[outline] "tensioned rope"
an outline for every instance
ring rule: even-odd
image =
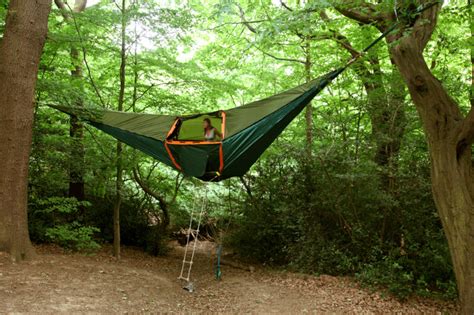
[[[397,15],[397,21],[394,23],[387,29],[377,38],[364,49],[362,51],[358,56],[356,56],[349,60],[343,68],[345,69],[355,62],[361,57],[365,55],[369,50],[377,44],[388,35],[398,27],[401,23]],[[443,3],[440,1],[435,1],[418,7],[417,9],[411,12],[409,13],[411,14],[415,14],[416,15],[421,13],[438,4],[439,4]]]

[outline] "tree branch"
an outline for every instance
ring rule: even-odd
[[[306,61],[297,59],[289,58],[279,57],[269,53],[263,50],[251,42],[247,40],[247,42],[260,51],[265,55],[266,55],[277,60],[291,62],[297,62],[303,64],[305,64],[305,62]]]
[[[384,16],[376,10],[376,5],[368,3],[364,1],[343,1],[343,5],[336,5],[335,9],[342,14],[352,19],[364,24],[377,24],[384,20]]]
[[[65,20],[69,21],[70,17],[69,12],[65,4],[62,0],[54,0],[54,2],[58,8],[60,10],[61,14]]]
[[[180,173],[178,173],[175,180],[175,188],[173,196],[170,202],[170,204],[173,204],[175,201],[177,197],[179,190],[180,187],[183,182],[185,177],[180,175],[183,175]]]
[[[286,9],[287,9],[287,10],[292,12],[294,10],[288,6],[284,1],[280,0],[280,4]]]
[[[261,20],[256,20],[241,22],[243,21],[237,22],[228,22],[220,24],[211,28],[205,30],[215,30],[224,26],[229,25],[252,24],[256,24],[266,22],[270,21],[269,20],[263,19]]]
[[[61,0],[54,0],[54,2],[60,11],[64,19],[68,21],[72,18],[70,12],[79,13],[85,10],[87,4],[87,0],[77,0],[75,1],[73,9],[70,8],[69,5]]]
[[[300,64],[305,64],[305,62],[306,61],[297,59],[289,58],[279,57],[269,53],[261,49],[255,45],[251,42],[247,40],[247,42],[263,53],[263,54],[280,61],[295,62],[302,63]],[[252,26],[245,18],[245,14],[241,6],[237,4],[238,9],[239,7],[240,17],[242,21],[242,22],[250,31],[254,33],[258,33],[257,29]],[[298,33],[297,36],[301,37]]]
[[[169,215],[168,204],[164,198],[160,195],[151,189],[141,178],[137,169],[138,168],[133,168],[133,175],[134,179],[144,192],[149,195],[153,198],[158,201],[161,211],[162,209],[163,215],[163,224],[165,227],[169,225],[170,221]]]
[[[91,70],[87,61],[86,56],[86,51],[79,27],[75,18],[73,14],[70,14],[70,12],[78,13],[83,11],[87,4],[87,0],[76,0],[74,6],[74,10],[66,3],[61,0],[54,0],[55,4],[60,10],[63,17],[68,23],[72,22],[74,26],[80,42],[83,55],[83,61],[86,67],[89,79],[93,88],[101,103],[104,108],[106,105],[92,76]]]
[[[242,8],[238,3],[237,6],[239,9],[240,17],[242,21],[242,25],[243,23],[251,32],[256,33],[257,33],[257,30],[246,20],[244,11],[243,10]]]
[[[297,59],[289,58],[279,57],[271,54],[262,50],[258,48],[256,49],[260,50],[264,55],[266,55],[277,60],[291,62],[297,62],[303,64],[305,64],[305,62],[306,61]]]
[[[356,57],[360,55],[361,53],[353,47],[348,38],[337,31],[333,29],[329,28],[331,35],[316,35],[316,39],[330,39],[334,40],[350,53],[352,57]],[[319,14],[322,20],[327,24],[330,22],[330,18],[329,18],[324,10],[321,10]]]
[[[72,21],[80,41],[83,54],[83,60],[87,70],[89,79],[94,90],[100,101],[102,106],[106,108],[106,105],[92,76],[92,73],[86,57],[86,50],[84,46],[84,42],[81,34],[80,29],[74,16],[72,16]],[[69,9],[71,8],[68,5]]]
[[[72,11],[77,12],[81,12],[85,10],[87,4],[87,0],[77,0],[75,1],[74,10]]]
[[[253,199],[253,197],[250,185],[246,182],[243,176],[240,176],[239,178],[247,193],[250,198]]]

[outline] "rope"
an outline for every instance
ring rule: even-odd
[[[189,284],[190,280],[191,270],[192,269],[196,248],[198,241],[202,218],[205,211],[207,207],[207,199],[208,185],[206,182],[205,186],[205,190],[204,197],[200,200],[202,200],[201,207],[199,212],[197,229],[195,230],[192,229],[194,214],[196,207],[196,202],[197,198],[195,198],[191,214],[190,219],[187,236],[187,240],[180,275],[178,278],[187,281]],[[194,241],[191,254],[190,260],[187,260],[188,255],[188,251],[191,235],[193,235]],[[185,271],[185,266],[188,265],[187,273]],[[183,275],[186,274],[186,277]]]
[[[208,202],[208,181],[204,185],[204,194],[201,205],[197,222],[197,229],[195,230],[192,229],[194,215],[198,198],[194,198],[193,206],[191,212],[189,225],[188,229],[186,245],[180,275],[178,279],[184,280],[188,282],[188,286],[185,287],[188,291],[193,292],[194,289],[192,283],[190,283],[190,279],[196,248],[198,241],[201,224],[203,215],[207,208]],[[194,241],[191,254],[190,260],[187,261],[189,244],[191,240],[191,235],[193,235]],[[214,181],[221,174],[217,171],[215,177],[210,180],[210,182]],[[189,265],[186,273],[185,269],[185,265]],[[186,274],[186,277],[183,275]]]

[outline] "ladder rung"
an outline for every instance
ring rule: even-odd
[[[207,206],[205,197],[203,199],[203,203],[201,209],[199,213],[197,229],[192,229],[192,225],[194,216],[194,213],[196,206],[193,207],[190,218],[190,223],[186,233],[187,239],[183,260],[182,259],[181,273],[178,279],[182,279],[189,282],[191,270],[193,265],[193,258],[195,253],[196,247],[197,242],[198,243],[199,239],[198,239],[200,231],[202,217],[206,207]],[[192,251],[190,253],[191,257],[188,257],[192,260],[187,261],[188,255],[188,249]],[[187,273],[188,277],[184,278],[183,273],[185,272],[185,268],[187,268]],[[194,245],[191,246],[191,249],[189,249],[190,242],[194,240]],[[207,193],[207,185],[206,187],[206,195]],[[187,267],[184,266],[187,264]],[[188,291],[192,292],[191,290]]]

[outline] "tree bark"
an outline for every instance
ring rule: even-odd
[[[84,200],[85,196],[85,187],[84,178],[85,160],[84,137],[84,127],[77,117],[73,115],[70,120],[70,136],[72,141],[69,176],[69,196],[75,198],[80,201]],[[71,48],[71,60],[74,68],[71,72],[72,80],[79,82],[83,80],[83,64],[79,49],[74,44]],[[87,0],[76,0],[72,13],[77,14],[82,12],[86,9]],[[79,95],[74,102],[75,106],[82,107],[84,106],[83,96]]]
[[[307,156],[309,159],[312,155],[313,139],[313,111],[312,102],[308,102],[310,103],[306,107],[305,111],[306,131],[306,146]],[[310,51],[311,46],[309,41],[306,41],[304,46],[305,56],[305,61],[304,65],[305,75],[306,82],[310,82],[312,80],[311,71],[312,64],[311,55],[311,49]]]
[[[2,172],[0,180],[0,249],[10,253],[13,260],[18,261],[34,257],[34,251],[29,238],[27,216],[27,201],[28,163],[32,140],[32,130],[34,107],[34,95],[39,63],[44,43],[46,38],[48,17],[51,7],[51,0],[39,0],[35,1],[21,0],[10,0],[4,36],[0,43],[0,160]]]
[[[470,101],[471,107],[474,107],[474,41],[474,9],[472,6],[472,0],[468,0],[468,4],[470,12],[469,16],[470,20],[471,43],[471,47],[470,51],[471,57],[471,82],[470,97]]]
[[[120,221],[120,211],[122,200],[123,173],[122,158],[122,146],[121,142],[117,141],[116,152],[116,181],[115,185],[116,191],[116,195],[114,203],[113,214],[113,229],[114,233],[113,248],[113,256],[120,260],[121,252],[121,244]]]
[[[114,205],[113,223],[114,229],[114,240],[113,253],[116,258],[120,259],[120,210],[122,199],[123,173],[122,146],[121,142],[117,141],[116,154],[116,197]],[[121,49],[120,53],[121,61],[119,73],[120,83],[117,111],[123,111],[125,91],[126,67],[126,25],[127,21],[126,16],[126,0],[122,0],[121,13]]]
[[[69,169],[69,197],[73,197],[80,201],[85,200],[85,185],[84,180],[85,158],[85,152],[83,140],[84,134],[84,126],[75,115],[71,115],[70,120],[70,133],[71,143]],[[65,21],[69,23],[74,23],[74,14],[78,14],[83,12],[87,5],[87,0],[75,0],[74,6],[71,13],[63,0],[55,0],[55,3],[60,10]],[[83,62],[80,55],[80,51],[74,44],[71,47],[70,55],[73,68],[71,72],[71,77],[73,82],[80,82],[83,78]],[[80,93],[74,100],[74,105],[78,107],[83,107],[84,103]]]
[[[133,171],[133,175],[135,180],[145,193],[157,200],[160,208],[162,212],[162,219],[161,226],[163,231],[165,231],[168,227],[170,223],[169,206],[169,205],[165,198],[156,192],[151,189],[141,177],[138,170],[134,168]]]
[[[433,76],[425,62],[421,53],[416,47],[416,43],[412,41],[405,41],[396,48],[392,49],[392,55],[406,82],[423,123],[429,147],[431,162],[431,174],[433,195],[444,229],[448,242],[455,272],[460,300],[464,314],[474,314],[474,173],[472,165],[471,145],[459,152],[459,145],[464,140],[459,138],[461,124],[467,122],[462,116],[456,103],[446,92],[439,81]]]
[[[412,99],[420,116],[427,139],[431,161],[431,175],[433,195],[449,246],[458,288],[462,314],[474,314],[474,173],[471,150],[474,139],[474,106],[466,116],[462,114],[459,105],[451,98],[437,78],[432,74],[423,57],[423,51],[435,27],[440,6],[439,4],[425,11],[415,20],[406,20],[398,31],[388,36],[387,41],[391,44],[390,54],[401,75],[408,87]],[[396,19],[392,15],[377,10],[377,6],[363,1],[356,4],[347,1],[345,8],[336,8],[343,14],[362,23],[373,23],[382,31]],[[421,0],[420,4],[432,3],[428,0]],[[409,11],[410,7],[401,7]],[[356,9],[362,6],[363,10]]]

